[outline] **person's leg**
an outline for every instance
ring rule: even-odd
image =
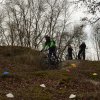
[[[70,60],[74,59],[72,57],[72,52],[70,52],[69,55]]]
[[[68,55],[68,60],[71,60],[71,55]]]
[[[70,60],[70,56],[68,52],[68,60]]]
[[[73,59],[72,54],[71,52],[70,58],[71,56],[71,61]]]
[[[82,53],[83,57],[83,60],[85,60],[85,50],[83,50],[83,55]]]
[[[50,48],[49,51],[48,57],[50,62],[51,62],[52,50]]]
[[[58,61],[58,58],[56,53],[56,49],[54,47],[52,51],[54,51],[52,53],[56,60]]]

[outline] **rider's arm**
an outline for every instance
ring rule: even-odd
[[[43,45],[43,49],[41,51],[45,50],[49,47],[48,46],[46,43]]]

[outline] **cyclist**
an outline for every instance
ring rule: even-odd
[[[51,36],[46,35],[45,38],[46,41],[44,46],[42,50],[41,50],[42,52],[45,48],[45,50],[49,50],[49,55],[48,53],[49,60],[51,63],[51,59],[52,55],[53,55],[57,61],[58,63],[58,58],[56,54],[56,45],[54,40],[49,37]]]

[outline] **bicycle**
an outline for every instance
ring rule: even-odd
[[[41,57],[41,59],[40,63],[41,61],[40,65],[41,65],[43,69],[57,69],[59,67],[59,63],[57,59],[52,55],[50,59],[49,56],[49,55],[48,51],[44,51]]]

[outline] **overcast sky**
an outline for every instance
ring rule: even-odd
[[[86,13],[86,7],[85,7],[80,4],[78,6],[79,8],[78,9],[73,7],[76,7],[74,6],[70,6],[72,7],[69,9],[71,13],[73,9],[74,8],[74,12],[71,14],[70,21],[74,24],[75,24],[79,23],[82,18],[87,17],[89,20],[92,16],[93,18],[93,15],[89,14]],[[91,58],[91,53],[92,55],[92,59],[94,59],[95,58],[96,60],[96,54],[93,44],[93,39],[90,37],[92,36],[91,31],[92,29],[90,25],[89,24],[88,22],[86,27],[85,25],[85,27],[84,30],[87,35],[88,36],[86,42],[85,40],[87,47],[87,51],[86,49],[88,57],[89,58]],[[70,2],[73,1],[78,1],[76,0],[69,0]],[[0,0],[0,2],[4,2],[4,0]],[[99,1],[100,1],[100,0],[97,0]]]

